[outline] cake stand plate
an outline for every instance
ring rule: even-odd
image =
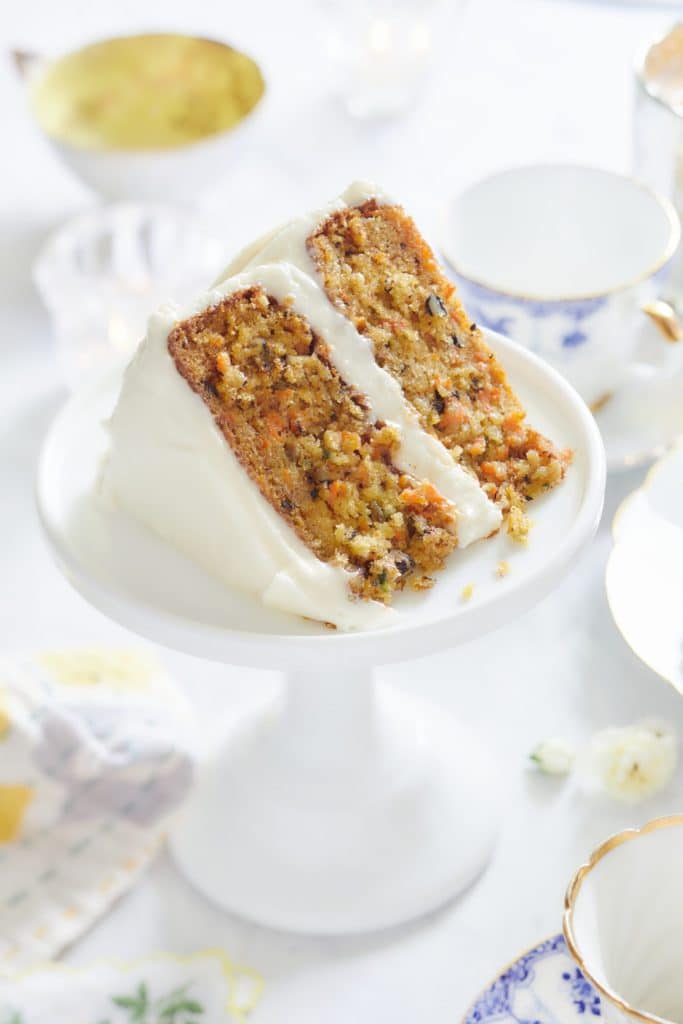
[[[43,446],[37,477],[37,505],[45,534],[61,569],[84,597],[110,617],[156,642],[208,659],[285,671],[285,684],[275,703],[243,715],[202,761],[195,790],[170,839],[177,863],[196,888],[223,907],[272,927],[318,934],[338,934],[386,927],[422,914],[452,898],[478,875],[492,852],[500,815],[497,804],[502,785],[491,752],[465,727],[438,709],[372,682],[372,668],[453,647],[518,616],[556,586],[597,529],[604,495],[605,459],[599,432],[587,407],[563,379],[530,352],[490,332],[486,337],[505,367],[534,424],[560,444],[573,447],[576,457],[563,485],[532,505],[534,525],[528,547],[515,546],[504,534],[455,554],[428,593],[400,595],[395,604],[400,615],[388,629],[344,634],[261,606],[257,600],[225,588],[123,513],[102,503],[96,486],[107,443],[105,426],[121,381],[111,375],[72,397],[56,419]],[[510,573],[501,578],[496,568],[507,561]]]

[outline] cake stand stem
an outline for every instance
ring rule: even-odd
[[[371,667],[313,666],[289,676],[276,702],[239,719],[201,767],[196,789],[170,839],[178,865],[198,889],[227,909],[273,927],[307,933],[334,934],[372,930],[405,921],[444,903],[468,885],[485,865],[493,847],[498,817],[495,794],[499,784],[490,755],[465,728],[439,709],[372,680]]]
[[[346,671],[333,667],[328,670],[301,670],[287,677],[283,689],[283,728],[280,734],[285,742],[292,745],[292,754],[308,760],[310,770],[323,769],[327,771],[336,763],[348,766],[352,764],[358,766],[372,757],[376,749],[379,707],[378,684],[373,681],[371,669],[356,668]],[[298,738],[303,736],[307,737],[303,745]]]

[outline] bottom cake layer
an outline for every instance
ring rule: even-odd
[[[389,602],[392,592],[407,584],[418,589],[431,585],[431,577],[457,545],[457,510],[431,483],[401,471],[392,459],[401,443],[398,430],[372,418],[366,401],[345,383],[329,358],[327,347],[304,317],[257,286],[233,293],[211,308],[178,324],[169,337],[169,350],[181,374],[208,407],[230,447],[265,498],[320,559],[349,569],[350,588],[360,597]]]

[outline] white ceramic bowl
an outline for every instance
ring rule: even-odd
[[[112,200],[169,201],[184,201],[194,198],[210,185],[227,176],[252,132],[258,115],[256,109],[234,128],[201,141],[175,149],[152,151],[102,151],[82,149],[45,136],[63,161],[81,181],[105,198]]]
[[[683,814],[653,820],[639,829],[631,829],[612,836],[594,851],[588,861],[577,871],[567,890],[563,928],[568,947],[584,976],[603,995],[603,1016],[608,1020],[658,1024],[683,1021],[683,971],[681,967],[683,934]]]
[[[185,201],[193,199],[209,185],[228,176],[233,163],[244,150],[260,118],[267,93],[267,87],[252,109],[233,127],[188,144],[172,148],[136,150],[85,148],[51,136],[42,127],[38,118],[33,118],[41,133],[61,159],[81,181],[103,197],[112,200],[167,201]],[[14,52],[16,68],[30,91],[34,89],[51,62],[39,55]]]

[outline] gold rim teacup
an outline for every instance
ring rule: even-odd
[[[653,820],[639,828],[628,829],[611,836],[596,848],[570,881],[565,898],[563,930],[568,949],[585,977],[603,997],[608,1019],[647,1022],[651,1024],[679,1024],[683,1019],[683,857],[683,813]]]

